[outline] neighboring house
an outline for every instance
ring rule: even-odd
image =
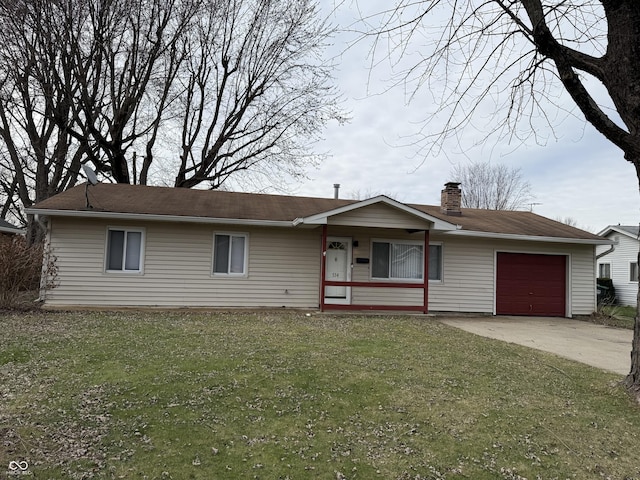
[[[110,184],[89,186],[86,198],[83,184],[26,209],[28,213],[48,217],[48,240],[57,262],[57,287],[41,294],[48,307],[94,306],[109,307],[279,307],[330,310],[385,310],[475,312],[498,314],[565,316],[592,314],[596,307],[595,270],[595,246],[612,243],[604,238],[528,212],[460,209],[460,184],[450,183],[444,187],[441,206],[404,204],[383,195],[362,201]]]
[[[17,227],[2,219],[0,219],[0,235],[20,235],[24,234],[24,230]]]
[[[617,302],[622,305],[635,306],[638,292],[638,254],[640,246],[638,226],[632,226],[610,225],[598,234],[614,242],[612,246],[597,246],[597,278],[611,278],[615,289]]]

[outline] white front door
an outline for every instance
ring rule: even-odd
[[[325,260],[325,279],[328,281],[351,281],[351,239],[344,237],[328,237]],[[349,304],[350,300],[351,288],[343,286],[325,286],[325,303],[334,304]]]

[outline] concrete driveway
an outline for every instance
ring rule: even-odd
[[[629,330],[603,326],[581,321],[563,318],[501,316],[497,317],[441,318],[442,323],[479,335],[525,346],[552,353],[605,370],[625,375],[629,372],[631,344],[633,332]]]

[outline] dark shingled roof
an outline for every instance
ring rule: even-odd
[[[86,209],[85,186],[81,185],[43,201],[34,206],[35,210],[83,211],[194,217],[270,221],[291,221],[295,219],[325,212],[359,202],[354,200],[243,193],[162,187],[136,186],[124,184],[99,184],[88,188],[89,199],[92,209]],[[488,233],[595,240],[603,240],[598,236],[530,212],[514,211],[501,211],[474,209],[462,209],[462,216],[449,216],[441,212],[439,206],[409,204],[408,206],[450,223],[460,225],[463,230]]]
[[[462,215],[458,217],[453,217],[442,214],[439,206],[430,206],[410,205],[415,208],[437,217],[459,225],[465,230],[471,231],[493,233],[535,236],[557,237],[575,239],[602,239],[602,237],[590,233],[527,211],[503,211],[480,209],[462,209]]]
[[[353,200],[340,200],[276,195],[258,194],[165,187],[137,186],[125,184],[101,184],[89,187],[88,194],[92,211],[193,217],[282,221],[292,221],[297,218],[311,215],[357,202]],[[34,206],[35,209],[68,210],[86,210],[85,186],[81,185],[43,201]]]

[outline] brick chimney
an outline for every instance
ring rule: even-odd
[[[454,216],[462,216],[461,207],[461,199],[462,193],[460,187],[460,183],[452,182],[447,182],[441,193],[441,210],[443,214]]]

